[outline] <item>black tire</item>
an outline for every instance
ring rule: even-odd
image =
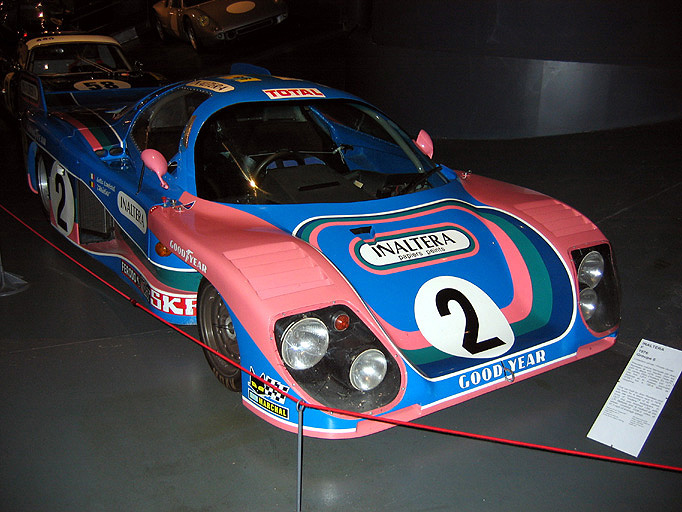
[[[231,317],[228,308],[219,293],[205,278],[200,284],[197,299],[197,322],[202,341],[209,347],[233,361],[239,363],[240,357],[238,344]],[[241,370],[208,350],[204,349],[205,356],[213,372],[220,382],[232,391],[241,391]]]
[[[41,205],[44,212],[49,218],[49,212],[51,208],[49,185],[50,167],[49,161],[44,154],[39,149],[36,154],[35,162],[36,178],[36,182],[41,202]]]
[[[200,41],[197,36],[194,28],[190,20],[186,19],[184,23],[185,33],[190,43],[196,52],[202,52],[203,47]]]
[[[154,20],[155,20],[154,24],[157,35],[160,41],[165,42],[166,42],[168,38],[163,27],[161,22],[158,16],[155,16]]]

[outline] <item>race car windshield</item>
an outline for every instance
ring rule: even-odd
[[[431,160],[418,150],[408,136],[391,121],[366,105],[350,101],[305,101],[248,103],[231,106],[217,112],[204,123],[197,138],[195,160],[197,195],[202,198],[224,202],[273,203],[300,203],[345,202],[375,199],[428,188],[445,181],[437,175],[414,186],[416,179],[435,168]]]
[[[82,43],[65,43],[40,46],[33,49],[30,56],[29,69],[37,75],[55,75],[90,72],[101,72],[130,71],[131,67],[118,47],[112,44]]]

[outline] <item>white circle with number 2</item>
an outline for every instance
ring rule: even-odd
[[[416,295],[414,307],[415,317],[419,329],[428,342],[441,351],[456,356],[470,358],[491,358],[501,356],[511,348],[515,338],[510,325],[498,307],[486,293],[471,282],[452,276],[440,276],[430,280],[423,284]],[[438,295],[447,297],[452,296],[465,297],[465,299],[445,301],[439,310],[437,299]],[[478,333],[476,338],[465,342],[465,332],[475,330],[478,325]]]
[[[66,170],[62,166],[55,162],[52,167],[49,180],[49,190],[51,206],[55,224],[58,230],[68,236],[73,229],[75,217],[75,204],[73,191],[70,178]]]

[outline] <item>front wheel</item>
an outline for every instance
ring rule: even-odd
[[[216,289],[205,279],[200,283],[197,299],[197,321],[202,341],[209,347],[220,354],[237,363],[240,362],[239,348],[233,322],[229,311],[224,301]],[[213,372],[223,385],[233,391],[241,391],[241,370],[209,350],[204,349],[205,356]]]
[[[199,52],[203,49],[201,43],[196,34],[196,32],[192,24],[189,20],[185,20],[185,32],[190,43],[195,51]]]
[[[161,21],[158,16],[156,16],[154,25],[156,30],[157,36],[161,42],[165,42],[167,41],[167,37]]]

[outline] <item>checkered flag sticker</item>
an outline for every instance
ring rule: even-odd
[[[286,396],[281,392],[286,393],[289,391],[290,387],[289,387],[267,375],[263,372],[260,377],[267,385],[251,376],[249,384],[252,390],[257,394],[279,404],[284,404],[286,400]],[[250,367],[251,373],[254,373],[254,369]]]

